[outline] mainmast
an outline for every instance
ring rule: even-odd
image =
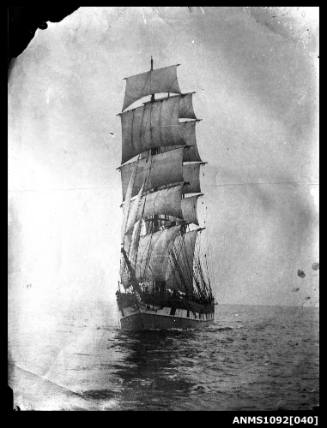
[[[122,282],[125,288],[132,286],[135,291],[140,292],[139,282],[150,282],[154,284],[165,284],[165,288],[184,290],[189,297],[194,295],[194,285],[201,296],[202,279],[195,278],[194,261],[195,245],[198,233],[204,228],[196,228],[199,224],[197,216],[197,200],[202,196],[200,182],[200,167],[203,163],[197,149],[195,129],[198,121],[193,109],[192,99],[194,92],[182,93],[179,87],[177,76],[177,65],[155,69],[151,55],[149,71],[126,78],[126,88],[122,112],[120,116],[122,125],[122,163],[119,169],[121,173],[124,217],[122,236]],[[150,96],[150,100],[137,107],[126,110],[130,105],[146,96]],[[156,99],[154,94],[167,93],[166,97]],[[146,222],[145,232],[141,234],[141,225]],[[132,159],[137,156],[137,161]]]
[[[159,229],[159,223],[158,216],[159,215],[155,214],[152,220],[150,227],[151,232],[157,232]],[[150,150],[152,155],[154,155],[158,153],[160,149],[158,148],[151,148]],[[151,139],[152,137],[151,116],[152,107],[153,106],[150,106],[151,110],[150,111],[150,121]],[[150,71],[153,71],[153,59],[151,55],[150,66]],[[153,94],[152,93],[150,102],[153,103],[155,100],[155,94]]]
[[[151,154],[154,155],[160,152],[160,148],[151,148]],[[150,105],[150,123],[151,137],[152,139],[152,134],[151,119],[152,105]],[[153,59],[151,55],[150,66],[150,70],[152,73],[153,69]],[[155,100],[155,95],[154,92],[151,96],[150,101],[150,103],[153,103]],[[151,81],[151,76],[150,79],[150,86],[152,82]]]

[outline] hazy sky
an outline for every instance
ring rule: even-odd
[[[275,304],[301,304],[307,295],[317,302],[318,272],[310,268],[318,259],[318,177],[317,87],[318,83],[318,9],[314,8],[89,8],[82,7],[59,23],[49,23],[48,29],[38,31],[28,47],[14,62],[9,82],[9,297],[26,308],[46,308],[48,304],[69,305],[96,299],[114,300],[119,271],[121,210],[121,188],[118,168],[121,158],[121,123],[116,114],[121,111],[124,92],[124,77],[148,70],[152,54],[156,68],[179,63],[178,76],[182,92],[195,91],[194,106],[197,117],[204,119],[197,127],[198,146],[202,159],[209,162],[200,178],[205,196],[200,215],[207,225],[206,237],[211,263],[214,292],[220,303]],[[297,269],[304,269],[305,279],[297,275]]]

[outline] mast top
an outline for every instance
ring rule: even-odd
[[[153,59],[151,54],[151,65],[150,69],[152,72],[153,68]]]

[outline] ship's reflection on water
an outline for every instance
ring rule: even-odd
[[[195,332],[191,331],[152,331],[132,333],[124,332],[116,332],[116,346],[124,357],[120,363],[114,364],[113,371],[119,378],[121,382],[120,397],[120,404],[125,410],[129,408],[142,410],[142,408],[151,409],[160,409],[171,410],[176,407],[176,399],[188,397],[194,384],[188,377],[186,373],[192,369],[198,350],[190,345],[194,342]]]
[[[195,386],[190,375],[198,359],[197,355],[200,351],[199,347],[194,347],[196,332],[191,330],[185,331],[160,331],[126,332],[115,330],[109,339],[107,350],[108,364],[101,364],[101,368],[104,369],[101,389],[84,391],[83,398],[96,401],[103,409],[122,410],[176,410],[179,403],[184,402],[190,395]]]

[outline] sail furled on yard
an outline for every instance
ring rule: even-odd
[[[180,93],[180,90],[177,77],[177,65],[173,65],[171,66],[165,67],[139,74],[126,78],[126,87],[123,105],[123,110],[136,101],[145,96],[152,95],[152,94],[168,92],[173,93]]]
[[[196,145],[195,126],[196,120],[189,120],[181,123],[178,119],[196,119],[192,104],[192,94],[185,94],[154,101],[147,103],[140,107],[124,112],[120,114],[122,127],[122,164],[139,154],[153,148],[181,145]]]
[[[180,231],[180,226],[174,226],[174,227],[153,233],[140,238],[137,260],[135,267],[135,273],[138,280],[150,279],[157,281],[165,281],[169,262],[169,251]]]

